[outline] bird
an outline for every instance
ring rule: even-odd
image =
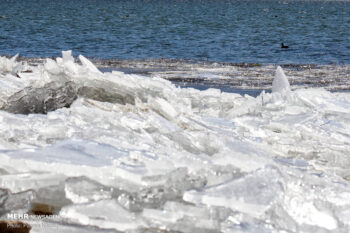
[[[285,45],[283,44],[285,43],[281,43],[281,48],[284,49],[289,48],[289,46]]]

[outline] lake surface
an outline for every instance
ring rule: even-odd
[[[71,49],[74,55],[82,54],[89,57],[131,59],[168,58],[241,63],[282,64],[290,63],[295,64],[315,63],[320,64],[350,64],[350,2],[308,1],[160,1],[155,0],[145,1],[126,1],[90,0],[52,1],[44,0],[10,1],[0,0],[0,54],[12,55],[19,53],[23,56],[36,57],[59,56],[61,51]],[[288,45],[290,49],[281,49],[281,41]]]

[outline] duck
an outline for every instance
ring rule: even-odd
[[[283,44],[285,43],[281,43],[281,48],[284,49],[289,48],[289,46],[285,45]]]

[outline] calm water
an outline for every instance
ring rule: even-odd
[[[148,1],[66,0],[44,0],[8,1],[0,0],[0,54],[12,55],[18,53],[24,56],[38,57],[47,56],[59,56],[61,50],[73,49],[75,55],[80,54],[92,57],[132,59],[141,58],[174,58],[231,62],[268,63],[316,63],[320,64],[335,63],[350,64],[350,2],[260,1],[180,1],[152,0]],[[289,49],[280,49],[281,42],[289,45]]]

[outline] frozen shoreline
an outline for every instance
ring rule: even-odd
[[[350,173],[349,169],[350,135],[350,93],[330,92],[321,88],[309,88],[291,89],[282,69],[254,67],[274,76],[273,93],[262,93],[256,97],[221,92],[217,88],[201,91],[191,88],[178,88],[170,82],[156,75],[148,77],[116,71],[102,72],[81,55],[76,63],[68,51],[62,57],[35,66],[4,58],[0,59],[0,107],[5,111],[0,111],[0,192],[4,197],[1,208],[1,218],[6,219],[9,213],[26,213],[32,211],[34,206],[50,206],[60,219],[40,221],[52,224],[63,232],[97,232],[101,231],[144,232],[174,231],[185,232],[348,232],[350,228]],[[193,72],[203,71],[208,72],[208,67],[199,66]],[[216,67],[214,71],[227,72],[228,67]],[[25,114],[14,114],[12,109],[26,110]],[[34,225],[32,232],[42,232],[43,228]],[[46,114],[36,114],[37,110]],[[232,72],[239,70],[236,66]]]
[[[165,59],[145,59],[133,60],[111,59],[89,58],[102,72],[109,72],[113,70],[121,71],[128,74],[137,74],[149,77],[160,77],[173,82],[181,86],[194,86],[198,85],[207,88],[209,87],[222,89],[229,88],[233,89],[270,90],[275,70],[278,65],[272,64],[259,64],[212,62],[197,62],[189,60]],[[281,64],[281,65],[288,77],[293,89],[321,87],[331,91],[350,91],[350,65],[328,64],[329,65],[306,64]],[[25,61],[34,66],[43,63],[46,58],[33,58],[19,57],[19,61]],[[78,58],[74,59],[79,62]]]

